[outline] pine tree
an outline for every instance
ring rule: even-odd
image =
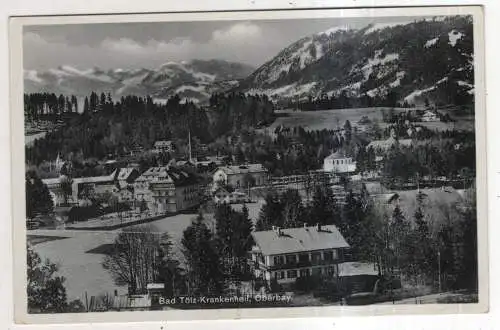
[[[342,220],[340,228],[341,231],[348,242],[352,247],[353,254],[359,258],[365,260],[372,257],[373,245],[373,232],[370,231],[375,227],[370,218],[371,212],[371,202],[365,192],[361,195],[357,195],[350,191],[346,196],[342,211]]]
[[[57,265],[53,264],[48,260],[42,261],[39,255],[28,244],[27,249],[27,304],[29,313],[59,313],[68,311],[68,307],[66,289],[64,286],[65,278],[60,276],[56,276],[58,269]]]
[[[391,245],[394,256],[393,265],[400,272],[404,273],[408,271],[409,262],[408,261],[408,241],[410,230],[410,226],[400,208],[396,206],[393,212],[389,230],[390,230]]]
[[[416,277],[423,275],[425,279],[431,278],[436,260],[433,246],[434,246],[429,227],[424,215],[423,211],[425,195],[420,190],[417,195],[417,207],[414,214],[415,226],[412,232],[412,236],[409,241],[410,246],[409,256],[412,261],[411,264],[413,266],[412,275]]]
[[[89,114],[90,112],[89,100],[87,96],[86,95],[84,102],[84,107],[83,111],[85,114]]]
[[[330,187],[326,185],[322,186],[318,185],[315,189],[311,205],[310,204],[308,223],[310,225],[317,225],[315,224],[328,225],[333,224],[340,227],[340,216],[336,201],[334,200],[333,192]]]
[[[215,213],[217,238],[219,242],[218,246],[220,254],[224,260],[226,274],[237,275],[242,275],[245,269],[246,257],[253,244],[251,234],[253,227],[252,223],[248,216],[248,209],[245,204],[241,212],[234,211],[228,204],[224,203],[216,207]]]
[[[38,215],[46,215],[50,214],[53,210],[53,202],[48,189],[46,185],[42,181],[36,174],[35,172],[27,172],[26,175],[26,215],[28,219],[31,219]]]
[[[473,187],[466,196],[463,207],[460,213],[459,232],[460,248],[461,246],[458,264],[458,273],[457,285],[462,288],[465,288],[477,291],[478,287],[478,253],[477,230],[477,217],[476,194],[475,186]]]
[[[302,204],[302,200],[300,196],[298,191],[294,189],[289,189],[281,196],[281,200],[283,205],[283,210],[282,214],[283,218],[283,228],[292,228],[301,226],[305,222],[304,215],[304,208]]]
[[[74,111],[76,114],[78,111],[78,103],[77,99],[75,95],[72,95],[71,98],[72,110],[73,108],[72,112]]]
[[[183,248],[183,253],[186,259],[188,270],[187,269],[188,283],[188,291],[190,295],[198,296],[200,295],[221,294],[224,289],[224,282],[221,258],[218,253],[218,249],[217,244],[212,234],[203,221],[203,215],[200,213],[196,219],[183,233],[183,237],[181,241]]]
[[[271,193],[265,196],[265,203],[262,207],[259,213],[259,217],[256,224],[256,230],[261,231],[270,230],[274,226],[283,226],[282,211],[283,207],[276,193]]]

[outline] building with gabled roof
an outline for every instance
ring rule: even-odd
[[[326,172],[330,172],[340,174],[351,173],[356,171],[356,163],[352,159],[352,157],[349,157],[342,153],[337,151],[331,154],[324,159],[323,170]]]
[[[221,166],[217,168],[213,175],[213,179],[214,183],[232,186],[234,188],[239,188],[241,187],[246,188],[249,186],[261,186],[267,184],[268,180],[268,170],[261,164],[246,164],[242,165],[235,165]]]
[[[201,197],[200,181],[196,175],[192,173],[176,167],[168,166],[163,166],[159,167],[152,167],[145,171],[141,176],[136,179],[134,186],[134,193],[137,200],[146,202],[150,210],[156,213],[176,212],[189,209],[199,204]]]
[[[351,248],[335,225],[320,225],[309,227],[287,228],[288,229],[273,228],[273,230],[253,232],[252,237],[255,243],[251,251],[251,259],[255,276],[269,281],[275,279],[281,284],[291,283],[299,277],[304,277],[312,275],[338,275],[338,264],[343,262],[344,250]]]

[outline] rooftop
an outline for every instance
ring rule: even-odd
[[[237,174],[252,173],[267,172],[267,171],[263,166],[262,164],[247,164],[243,165],[239,165],[227,166],[219,167],[218,170],[220,170],[226,173],[227,174]]]
[[[172,183],[176,186],[183,186],[198,183],[198,178],[193,174],[178,168],[174,167],[166,166],[160,167],[152,167],[145,171],[136,181],[149,181],[153,183],[163,183],[167,182]]]
[[[386,140],[375,140],[369,143],[367,147],[371,147],[375,149],[388,149],[393,145],[397,143],[401,144],[399,145],[407,146],[411,145],[412,141],[411,139],[400,139],[398,140],[393,137],[391,137]]]
[[[373,275],[378,275],[378,271],[375,264],[371,263],[355,262],[345,262],[340,264],[339,265],[339,276],[343,277],[348,276]]]
[[[168,146],[172,145],[172,141],[168,140],[158,140],[160,141],[156,141],[154,144],[155,147],[161,147]]]
[[[325,159],[340,159],[351,158],[342,153],[338,151],[336,152],[335,152],[326,157]]]
[[[126,168],[121,168],[119,171],[117,179],[120,180],[125,180],[137,169],[130,167]]]
[[[114,181],[117,175],[118,170],[114,170],[111,174],[106,176],[90,177],[85,177],[73,178],[73,184],[90,183],[97,183],[110,182]]]
[[[327,225],[318,230],[316,226],[310,227],[305,227],[281,229],[281,236],[275,230],[253,232],[252,235],[257,246],[264,255],[272,255],[310,251],[341,248],[349,248],[349,245],[339,231],[335,225]]]

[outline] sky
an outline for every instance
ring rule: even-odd
[[[339,26],[347,26],[351,28],[361,28],[370,24],[414,21],[417,17],[372,17],[368,18],[339,18],[315,19],[226,21],[121,23],[24,26],[23,33],[23,61],[25,70],[45,70],[67,65],[80,69],[96,67],[103,69],[124,69],[145,68],[154,69],[169,61],[187,61],[193,59],[219,59],[244,63],[257,67],[271,59],[281,50],[301,38]]]

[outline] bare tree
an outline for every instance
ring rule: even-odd
[[[127,284],[129,289],[129,294],[145,293],[147,284],[158,280],[161,262],[160,255],[164,259],[170,257],[170,244],[168,234],[159,232],[150,226],[143,226],[134,228],[128,228],[121,232],[116,238],[111,253],[104,258],[103,267],[109,271],[112,275],[116,284],[121,285]]]

